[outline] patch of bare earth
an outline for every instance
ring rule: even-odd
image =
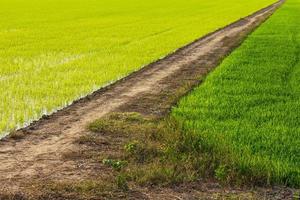
[[[118,157],[122,152],[130,136],[119,134],[107,133],[95,136],[87,129],[88,124],[113,112],[137,112],[146,117],[161,118],[168,114],[171,107],[175,104],[179,97],[187,93],[190,89],[199,84],[206,74],[216,67],[221,60],[240,44],[245,37],[272,14],[284,1],[275,4],[196,41],[161,60],[149,65],[125,78],[82,99],[54,114],[45,117],[26,128],[17,131],[0,141],[0,199],[110,199],[114,198],[145,199],[211,199],[226,198],[249,199],[274,198],[290,198],[292,193],[288,188],[261,188],[251,189],[229,188],[223,187],[215,181],[198,181],[188,184],[160,188],[154,187],[143,187],[133,184],[129,184],[129,190],[125,191],[116,189],[113,185],[108,184],[114,176],[115,171],[102,162],[103,158],[110,157]],[[64,189],[65,195],[55,191],[62,188]],[[82,183],[81,186],[77,186],[71,183]],[[95,188],[100,189],[92,191],[93,195],[88,192]],[[118,184],[123,184],[120,179]],[[103,184],[98,180],[103,180]]]

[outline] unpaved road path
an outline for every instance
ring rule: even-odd
[[[21,139],[5,138],[0,142],[0,191],[21,191],[28,180],[80,180],[92,175],[94,173],[92,167],[81,168],[76,161],[66,160],[63,155],[67,152],[76,151],[77,145],[73,142],[87,131],[86,128],[87,124],[103,116],[108,113],[118,110],[127,111],[137,111],[144,114],[161,115],[165,114],[172,105],[165,105],[164,94],[173,91],[182,86],[182,84],[189,83],[197,84],[201,78],[211,70],[228,54],[255,28],[265,20],[280,6],[283,0],[275,4],[209,35],[192,43],[170,55],[111,85],[98,91],[93,94],[50,116],[45,117],[26,128],[18,131],[13,134],[24,136]]]

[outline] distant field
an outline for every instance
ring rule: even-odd
[[[1,0],[0,15],[0,133],[11,130],[31,120],[39,118],[42,114],[51,112],[70,103],[74,100],[126,75],[188,43],[208,33],[213,31],[276,1],[274,0],[230,0],[226,1],[220,0],[209,1],[205,0],[147,0],[143,1],[133,0]]]
[[[178,107],[174,108],[172,115],[180,122],[187,133],[197,133],[200,137],[203,150],[211,151],[220,161],[220,167],[215,171],[219,179],[231,179],[236,173],[240,179],[248,178],[252,183],[266,183],[281,184],[298,187],[300,186],[300,80],[300,28],[299,24],[300,14],[300,0],[288,0],[281,9],[274,14],[271,18],[256,31],[231,55],[211,74],[207,78],[203,84],[197,88],[189,95],[180,101]]]

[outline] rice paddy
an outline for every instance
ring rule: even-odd
[[[45,114],[50,113],[69,104],[73,101],[139,69],[143,66],[164,56],[182,46],[204,35],[275,2],[274,0],[252,0],[248,1],[236,0],[223,1],[191,0],[186,1],[176,0],[148,0],[144,1],[130,0],[84,0],[1,0],[0,16],[0,134],[25,125]]]
[[[288,0],[272,17],[259,28],[233,53],[212,73],[207,77],[203,84],[196,88],[186,97],[182,99],[177,107],[173,109],[172,116],[180,123],[187,134],[195,133],[201,137],[203,151],[211,151],[213,157],[217,155],[220,161],[216,174],[219,178],[227,179],[233,174],[238,174],[240,179],[247,177],[252,183],[269,184],[278,184],[300,187],[300,98],[300,65],[299,61],[300,53],[300,28],[299,24],[300,12],[300,2],[296,0]]]

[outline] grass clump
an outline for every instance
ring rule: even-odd
[[[147,131],[147,132],[154,128],[154,124],[147,122],[150,120],[144,118],[140,115],[136,113],[114,113],[108,116],[108,117],[97,120],[90,124],[89,123],[88,129],[93,132],[102,133],[103,133],[126,134],[134,132],[140,132]],[[142,129],[149,129],[148,131]]]
[[[85,181],[71,182],[66,181],[64,182],[54,182],[46,184],[41,190],[36,192],[37,194],[41,193],[40,199],[78,199],[82,200],[87,199],[91,199],[98,198],[99,196],[107,198],[111,198],[112,197],[114,192],[117,193],[118,189],[111,180],[100,181],[94,180],[83,180]]]
[[[105,159],[104,159],[102,161],[103,164],[111,167],[115,170],[119,171],[127,165],[127,162],[122,160]]]
[[[108,166],[112,167],[117,172],[116,177],[120,176],[125,177],[127,181],[133,181],[141,185],[172,185],[187,182],[194,181],[200,178],[207,177],[211,177],[219,162],[204,151],[202,147],[204,147],[202,138],[197,135],[191,134],[181,134],[183,133],[172,120],[158,120],[149,118],[145,118],[139,114],[135,113],[115,113],[104,118],[98,120],[91,124],[90,130],[96,130],[98,134],[104,134],[108,132],[113,135],[119,133],[126,134],[127,139],[124,143],[123,150],[118,159],[104,159],[103,163]],[[106,124],[105,127],[101,125]]]

